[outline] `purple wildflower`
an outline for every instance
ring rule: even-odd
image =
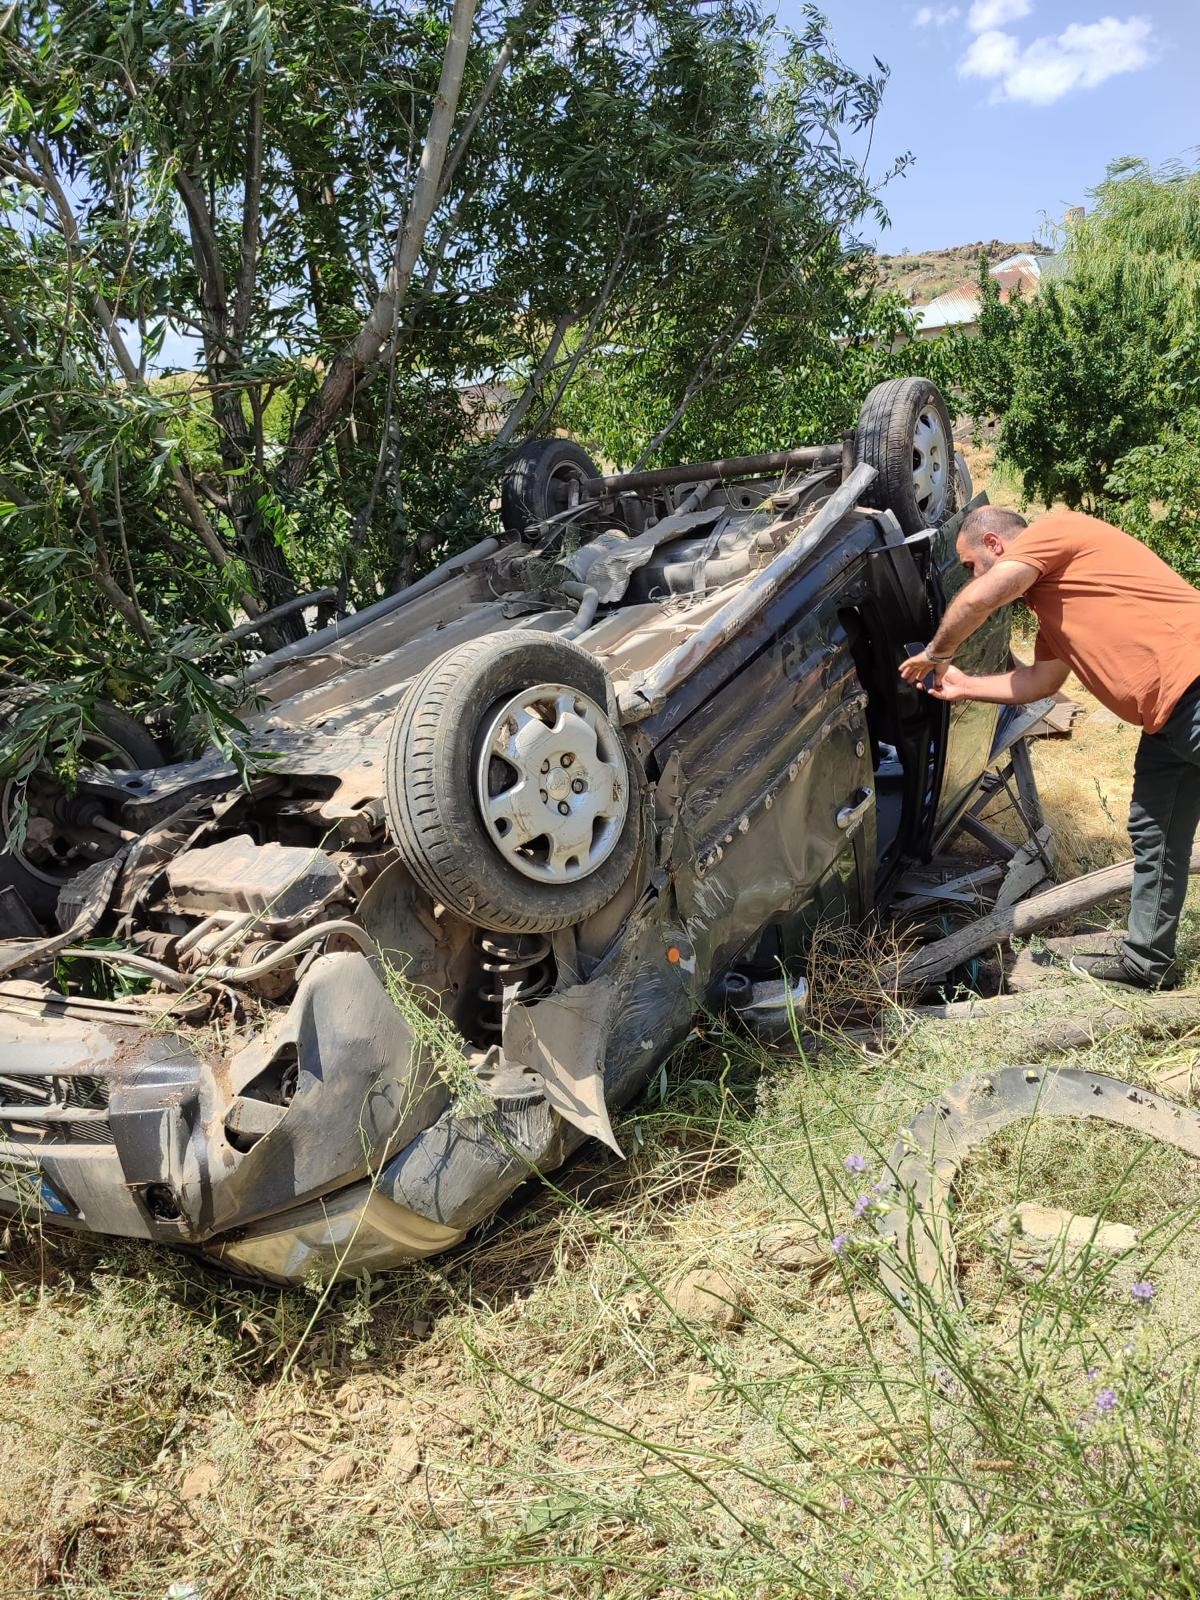
[[[831,1250],[833,1254],[840,1257],[843,1256],[850,1242],[849,1235],[843,1233],[837,1235],[831,1242]]]
[[[846,1157],[844,1165],[847,1172],[854,1175],[860,1175],[866,1171],[868,1163],[865,1157],[858,1153],[853,1153]]]
[[[1156,1291],[1152,1282],[1148,1280],[1142,1280],[1133,1284],[1131,1288],[1131,1294],[1134,1300],[1141,1303],[1148,1303],[1154,1299]]]
[[[1088,1368],[1086,1375],[1089,1380],[1093,1381],[1099,1377],[1099,1368],[1095,1366]]]
[[[873,1196],[869,1193],[864,1193],[857,1198],[853,1208],[853,1213],[856,1219],[861,1219],[866,1216],[873,1203]]]
[[[1095,1410],[1104,1416],[1112,1411],[1118,1406],[1118,1397],[1113,1389],[1106,1387],[1099,1392],[1094,1401]]]

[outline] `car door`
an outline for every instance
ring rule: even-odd
[[[970,796],[989,763],[1001,707],[983,702],[963,701],[947,707],[945,750],[936,815],[936,833],[940,833],[954,818]],[[929,579],[936,622],[954,596],[971,578],[958,558],[955,546],[959,529],[968,511],[989,503],[982,493],[966,508],[936,530],[931,539],[932,558]],[[968,674],[991,674],[1006,671],[1009,656],[1011,615],[1007,606],[989,617],[956,654],[955,664]]]
[[[753,947],[765,928],[776,929],[780,955],[796,954],[819,921],[856,922],[872,902],[874,865],[874,794],[863,690],[858,680],[841,616],[847,591],[858,581],[868,532],[857,544],[841,542],[779,594],[751,628],[725,648],[687,685],[655,752],[661,770],[673,763],[680,790],[668,865],[681,916],[695,947],[699,970],[714,975]]]

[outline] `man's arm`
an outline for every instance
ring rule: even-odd
[[[947,666],[939,682],[933,683],[927,691],[934,697],[949,702],[967,700],[1023,705],[1053,694],[1061,687],[1069,674],[1070,666],[1058,660],[1047,659],[1000,674],[973,677],[952,666]]]
[[[1002,559],[988,572],[966,584],[950,603],[926,652],[913,656],[900,665],[900,675],[910,682],[920,682],[932,669],[940,679],[939,665],[932,657],[949,657],[973,634],[990,615],[1026,592],[1040,575],[1038,568],[1018,560]]]

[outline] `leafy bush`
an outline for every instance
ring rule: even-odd
[[[1064,240],[1065,277],[1045,283],[1036,301],[1001,305],[995,284],[981,276],[982,305],[979,338],[963,342],[964,402],[975,416],[999,416],[1003,422],[999,458],[1019,469],[1025,497],[1093,511],[1121,524],[1190,576],[1198,570],[1196,509],[1200,472],[1196,418],[1200,392],[1200,171],[1175,165],[1154,172],[1143,162],[1128,160],[1112,164],[1090,214],[1070,227]]]

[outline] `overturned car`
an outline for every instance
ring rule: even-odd
[[[166,765],[145,732],[117,713],[98,716],[88,764],[69,795],[48,778],[29,788],[33,817],[0,860],[0,1209],[72,1228],[187,1246],[241,1273],[284,1282],[382,1268],[454,1245],[534,1171],[553,1170],[588,1136],[615,1145],[610,1120],[709,1005],[771,1027],[803,998],[803,954],[818,922],[857,922],[888,899],[904,863],[930,853],[970,803],[992,758],[997,707],[940,704],[903,683],[895,669],[908,648],[927,639],[963,574],[953,552],[959,502],[970,496],[937,388],[915,377],[879,385],[841,444],[606,477],[566,438],[529,444],[506,476],[501,510],[509,541],[486,540],[406,589],[258,662],[246,673],[247,721],[271,759],[245,787],[219,753]],[[1008,655],[1003,615],[971,639],[971,670],[998,670]],[[103,1000],[81,979],[98,965],[150,983],[141,995]]]

